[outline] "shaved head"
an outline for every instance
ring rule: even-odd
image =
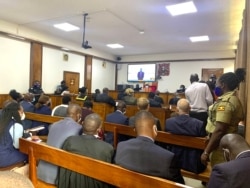
[[[83,128],[83,132],[86,134],[93,135],[97,133],[97,130],[101,127],[101,123],[102,123],[101,119],[99,115],[95,113],[94,113],[87,115],[84,121]]]
[[[148,136],[154,139],[156,135],[154,135],[153,131],[154,127],[156,128],[155,122],[155,118],[154,117],[150,112],[144,110],[139,112],[135,115],[135,127],[137,134],[137,136]]]
[[[183,99],[179,99],[177,103],[177,109],[178,109],[180,114],[188,114],[190,110],[190,105],[187,99],[181,98]]]

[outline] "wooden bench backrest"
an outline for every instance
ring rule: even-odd
[[[185,187],[181,185],[164,179],[145,175],[128,170],[120,167],[116,165],[107,163],[87,157],[71,153],[44,144],[32,142],[21,138],[19,141],[20,147],[20,151],[29,155],[30,178],[32,182],[36,187],[37,183],[37,175],[36,171],[37,161],[40,159],[54,164],[74,171],[110,184],[120,187],[148,188],[155,187],[159,188],[164,187],[172,188]]]
[[[104,103],[94,102],[93,105],[93,111],[98,114],[100,115],[102,120],[105,121],[107,113],[108,114],[114,112],[114,107],[108,104]]]
[[[26,119],[38,121],[52,124],[53,123],[58,121],[62,119],[63,119],[63,117],[55,116],[46,115],[34,113],[29,112],[25,112],[25,117]]]
[[[206,138],[202,137],[196,137],[179,135],[175,135],[167,132],[159,131],[158,130],[158,134],[155,140],[161,142],[165,143],[170,144],[188,147],[199,149],[204,149],[206,146]],[[114,147],[116,148],[118,140],[117,139],[117,134],[122,134],[135,137],[136,135],[135,131],[133,127],[117,124],[106,122],[104,122],[103,125],[104,132],[105,131],[113,132],[114,134]]]

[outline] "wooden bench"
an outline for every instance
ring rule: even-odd
[[[158,136],[157,134],[156,141],[157,141],[169,144],[177,145],[194,148],[199,149],[205,149],[206,145],[206,138],[198,137],[194,137],[179,135],[175,135],[170,133],[159,131],[158,132]],[[136,133],[132,127],[116,124],[105,122],[104,121],[103,126],[104,131],[114,132],[114,148],[118,147],[117,146],[118,138],[118,134],[122,134],[134,137],[136,137]],[[209,164],[204,172],[197,174],[188,171],[182,170],[182,172],[183,176],[199,180],[206,182],[208,182],[210,175],[211,171],[211,167],[210,164]],[[32,120],[37,120],[50,123],[53,123],[63,118],[54,116],[54,117],[46,115],[32,113],[26,112],[26,118]],[[46,141],[46,136],[42,136],[44,137],[39,137],[44,141]]]
[[[55,116],[46,115],[42,114],[33,113],[29,112],[25,112],[25,118],[29,120],[36,121],[44,122],[47,123],[51,124],[58,121],[63,119],[63,117]],[[47,136],[39,136],[41,140],[43,140],[45,143],[47,139]]]
[[[37,178],[37,174],[36,169],[38,160],[42,160],[47,161],[56,165],[62,167],[72,170],[79,173],[99,180],[113,185],[117,187],[149,188],[154,187],[161,188],[166,187],[170,188],[174,188],[187,187],[184,185],[180,184],[167,180],[142,174],[125,169],[116,165],[97,160],[87,157],[76,154],[70,153],[66,151],[49,146],[45,144],[32,142],[21,138],[19,141],[20,151],[29,155],[29,168],[30,172],[29,176],[34,186],[38,188],[41,188],[41,183],[45,187],[56,187],[54,186],[50,186],[40,182]],[[85,165],[78,165],[83,164]]]
[[[206,146],[207,142],[206,138],[202,137],[194,137],[181,135],[177,135],[166,132],[158,131],[158,134],[155,140],[163,143],[182,146],[187,147],[204,150]],[[118,134],[121,134],[131,136],[135,138],[136,134],[133,127],[126,126],[112,123],[105,122],[104,121],[103,126],[104,131],[114,132],[114,148],[118,147],[117,146],[118,140]],[[183,176],[199,180],[204,182],[208,182],[211,172],[211,166],[209,163],[205,171],[201,173],[197,174],[185,170],[181,170]]]

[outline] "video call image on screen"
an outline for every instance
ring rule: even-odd
[[[155,81],[155,71],[156,67],[155,64],[129,64],[128,67],[128,82],[131,81],[142,81],[151,82]]]

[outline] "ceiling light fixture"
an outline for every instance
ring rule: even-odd
[[[80,28],[71,24],[67,23],[61,23],[59,24],[55,24],[53,25],[54,27],[62,30],[67,32],[72,31],[79,30]]]
[[[15,35],[10,34],[7,36],[14,38],[22,40],[25,40],[25,38]]]
[[[109,44],[105,45],[107,46],[114,49],[120,48],[124,48],[125,47],[121,45],[116,43],[117,44]]]
[[[193,2],[191,1],[189,2],[181,3],[173,5],[166,6],[166,8],[170,13],[173,17],[174,16],[185,14],[197,12],[197,10]]]
[[[209,37],[207,36],[197,36],[193,37],[189,37],[190,41],[193,42],[198,42],[209,41]]]

